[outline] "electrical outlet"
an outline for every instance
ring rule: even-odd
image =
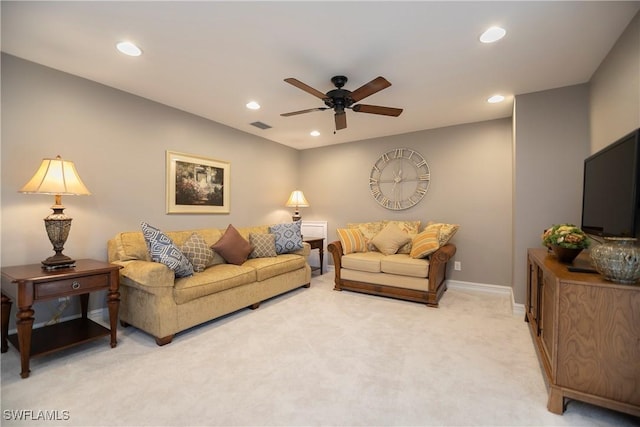
[[[455,261],[454,264],[454,270],[459,271],[463,270],[462,269],[461,262],[459,261]]]

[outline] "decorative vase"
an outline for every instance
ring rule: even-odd
[[[596,270],[606,279],[617,283],[630,284],[636,284],[640,279],[640,248],[636,246],[637,238],[606,238],[604,243],[595,247],[591,251],[591,256]]]
[[[576,257],[581,253],[582,249],[567,248],[555,245],[550,245],[555,255],[559,262],[567,264],[571,264]]]

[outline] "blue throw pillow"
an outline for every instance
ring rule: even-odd
[[[194,271],[191,263],[169,237],[160,230],[142,221],[141,225],[144,237],[152,260],[163,264],[175,272],[175,277],[185,277],[193,275]]]
[[[301,221],[296,221],[292,223],[278,224],[270,227],[270,232],[275,235],[276,254],[280,254],[292,252],[303,248],[303,244],[301,232]]]

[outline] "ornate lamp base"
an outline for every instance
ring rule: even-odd
[[[50,242],[52,243],[55,254],[41,262],[44,269],[50,270],[63,268],[67,268],[75,266],[75,260],[63,254],[62,252],[70,230],[72,218],[67,217],[63,212],[64,206],[57,204],[51,207],[54,212],[44,219],[45,225]]]

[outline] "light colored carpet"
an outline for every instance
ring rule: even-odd
[[[264,303],[257,311],[245,310],[178,335],[171,344],[158,348],[151,337],[133,328],[119,329],[119,346],[111,350],[106,339],[31,361],[32,375],[27,379],[19,379],[19,355],[13,347],[2,356],[2,425],[147,426],[330,425],[555,426],[631,426],[639,423],[636,418],[578,402],[570,402],[563,417],[546,410],[547,393],[526,322],[511,314],[510,301],[504,296],[449,289],[437,310],[419,304],[347,292],[333,292],[332,273],[313,277],[311,288],[297,290]],[[59,421],[18,421],[12,418],[15,410],[56,411],[70,419]]]

